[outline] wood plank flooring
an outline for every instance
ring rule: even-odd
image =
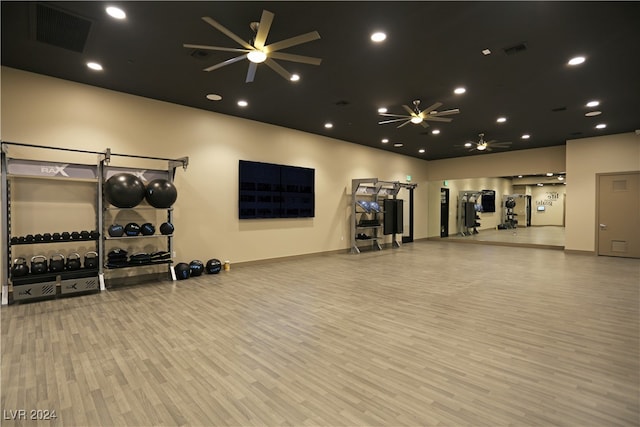
[[[254,265],[233,266],[231,271],[173,283],[165,282],[113,289],[99,294],[1,307],[1,402],[4,426],[48,425],[55,426],[497,426],[638,426],[640,422],[639,302],[640,260],[567,254],[549,250],[420,241],[395,249],[358,254],[333,254]],[[55,421],[11,420],[11,411],[56,410]]]

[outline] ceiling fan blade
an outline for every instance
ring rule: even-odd
[[[253,62],[250,61],[246,78],[245,82],[247,83],[255,81],[254,80],[255,75],[257,68],[257,64]]]
[[[206,50],[222,51],[239,52],[248,52],[251,50],[247,49],[231,48],[204,45],[188,44],[183,44],[183,47],[188,48]]]
[[[202,70],[207,72],[215,70],[221,68],[225,66],[242,60],[246,58],[248,56],[245,54],[225,61],[209,67],[208,67]]]
[[[273,20],[274,14],[264,9],[258,26],[258,30],[254,41],[254,45],[258,50],[263,48]]]
[[[253,50],[252,46],[244,40],[210,17],[202,17],[203,20],[227,36],[246,49]]]
[[[419,123],[421,124],[421,126],[425,128],[428,128],[429,127],[428,123],[425,122],[427,121],[423,121]]]
[[[285,53],[279,52],[273,52],[268,54],[272,58],[277,59],[294,62],[303,63],[314,65],[320,65],[322,59],[318,58],[299,55]]]
[[[424,120],[434,121],[443,122],[450,122],[454,119],[449,118],[445,118],[431,115],[425,115]]]
[[[400,128],[409,124],[410,123],[412,122],[409,120],[405,121],[407,122],[400,124],[402,125],[397,126],[397,128]]]
[[[405,118],[401,118],[399,119],[392,119],[378,122],[378,124],[384,124],[397,122],[402,121],[409,121]]]
[[[315,40],[320,39],[320,34],[316,31],[307,33],[287,39],[265,46],[263,50],[267,53],[276,51],[301,44]]]
[[[440,111],[433,113],[429,114],[432,116],[442,116],[446,115],[457,114],[460,112],[459,109],[452,109],[450,110]]]
[[[402,105],[402,107],[410,114],[408,115],[414,116],[416,115],[415,111],[408,106],[406,105]]]
[[[491,147],[498,148],[507,148],[513,143],[509,142],[497,142],[489,145],[493,146]]]
[[[271,58],[267,58],[264,63],[275,71],[283,77],[288,80],[291,80],[291,74],[287,71],[275,61]]]
[[[403,115],[387,113],[377,113],[382,116],[397,117],[403,117],[407,119],[410,119],[412,116]]]
[[[426,115],[427,114],[443,105],[441,102],[436,102],[421,112],[422,113]]]

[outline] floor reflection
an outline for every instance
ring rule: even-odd
[[[520,227],[516,229],[496,230],[497,229],[479,230],[478,234],[474,234],[470,236],[452,235],[443,239],[452,241],[461,242],[499,244],[506,244],[516,246],[538,246],[547,247],[553,249],[564,249],[565,239],[565,228],[560,226],[537,226],[535,227]]]

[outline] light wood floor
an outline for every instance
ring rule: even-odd
[[[1,401],[4,426],[36,425],[36,421],[7,421],[8,411],[37,409],[56,410],[57,420],[37,425],[94,426],[362,426],[472,425],[477,426],[639,426],[639,310],[640,260],[567,254],[549,250],[422,241],[379,252],[325,255],[270,263],[238,266],[218,275],[116,289],[93,295],[1,307],[2,356]]]

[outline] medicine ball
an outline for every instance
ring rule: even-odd
[[[203,273],[204,269],[204,264],[199,260],[194,260],[189,263],[190,270],[190,274],[192,277],[199,276]]]
[[[116,224],[111,224],[113,225],[109,226],[108,231],[109,236],[114,237],[122,237],[124,234],[124,228],[122,225]]]
[[[182,262],[177,264],[174,268],[177,280],[181,280],[188,279],[190,276],[190,268],[188,264]]]
[[[126,173],[119,173],[110,177],[104,184],[104,192],[106,200],[113,205],[120,208],[131,208],[136,206],[145,198],[145,188],[144,184],[139,178],[134,175]]]
[[[153,224],[149,223],[144,223],[140,228],[142,235],[153,235],[155,232],[155,227]]]
[[[140,232],[140,227],[138,224],[131,222],[126,225],[124,229],[126,235],[129,236],[136,236],[141,233]]]
[[[222,268],[222,264],[220,260],[216,259],[209,259],[206,264],[205,271],[209,274],[216,274],[220,272]]]
[[[174,227],[171,223],[167,222],[164,222],[166,223],[161,224],[160,229],[161,234],[165,235],[169,235],[173,233],[174,231]]]
[[[148,183],[146,189],[145,198],[150,205],[157,208],[170,208],[177,198],[177,191],[173,183],[165,179],[157,179]]]
[[[516,205],[516,203],[514,199],[512,198],[508,198],[506,202],[505,201],[505,206],[508,208],[514,208]]]

